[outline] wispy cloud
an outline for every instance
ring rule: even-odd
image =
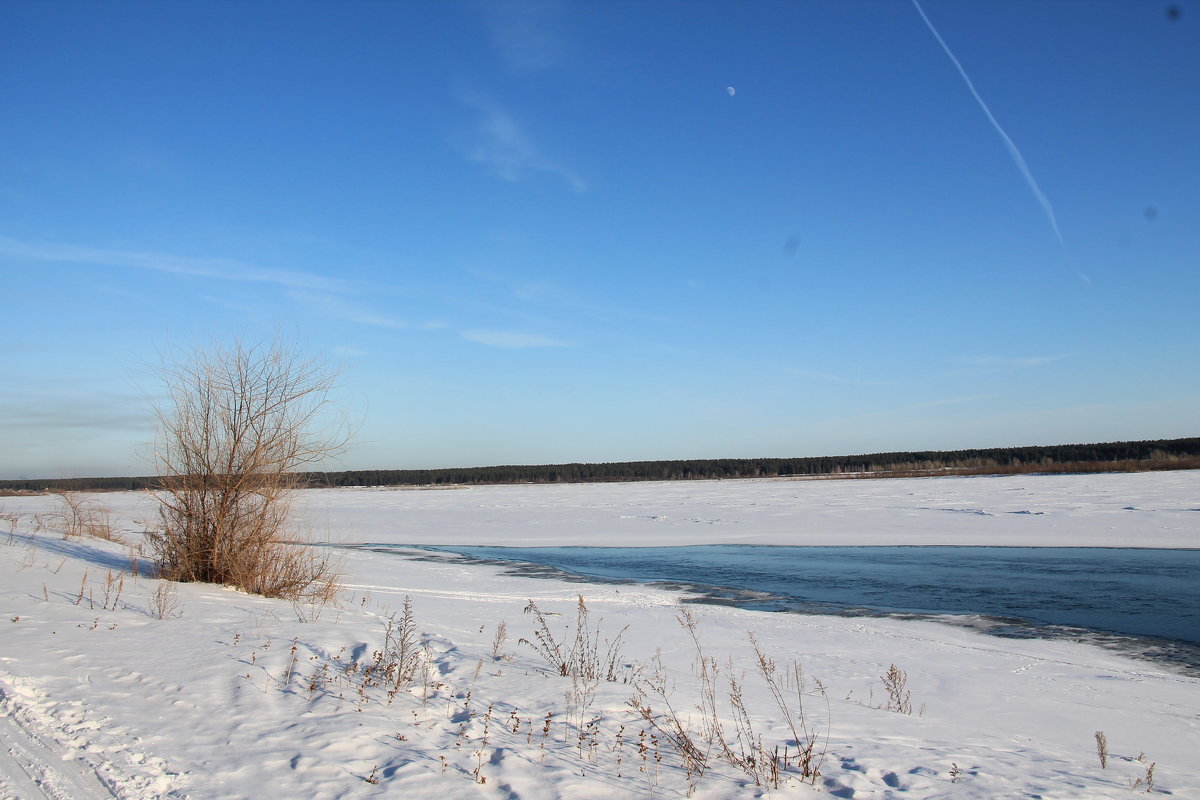
[[[564,26],[566,6],[553,0],[491,0],[482,5],[492,44],[507,67],[514,72],[527,73],[548,69],[561,65],[568,51],[568,39]]]
[[[812,380],[843,384],[848,384],[862,386],[882,386],[891,385],[887,382],[863,377],[861,367],[853,377],[803,368],[787,366],[782,369],[785,374]]]
[[[305,291],[289,291],[288,296],[294,300],[325,316],[361,325],[399,330],[415,327],[405,320],[367,308],[339,296],[325,293]]]
[[[896,409],[894,413],[904,412],[953,405],[978,402],[993,399],[998,395],[992,394],[984,394],[982,395],[977,395],[958,397],[944,398],[921,402],[898,409]]]
[[[1026,369],[1056,362],[1065,359],[1067,355],[1020,357],[1008,357],[989,355],[981,355],[951,359],[952,363],[970,369],[980,371],[1006,371]]]
[[[488,330],[463,330],[460,335],[466,340],[493,347],[508,349],[542,348],[551,347],[567,347],[571,346],[568,342],[544,336],[517,332],[511,332]]]
[[[158,253],[100,248],[54,243],[21,241],[0,235],[0,256],[35,261],[95,265],[155,271],[230,281],[265,283],[296,289],[335,290],[345,287],[343,282],[312,273],[266,268],[246,262],[221,258],[196,258]]]
[[[531,173],[540,172],[553,175],[561,179],[574,192],[585,192],[589,188],[582,178],[572,170],[543,154],[534,143],[514,116],[494,104],[474,95],[463,97],[465,103],[479,112],[480,118],[474,140],[467,150],[468,157],[474,162],[482,165],[504,180],[519,183]]]
[[[556,284],[545,281],[528,281],[516,286],[513,292],[514,296],[525,301],[563,306],[571,306],[576,305],[580,302],[577,294],[573,291]]]
[[[40,242],[27,242],[0,235],[0,258],[11,258],[19,260],[114,267],[120,269],[149,270],[237,283],[262,283],[281,287],[284,297],[328,317],[360,325],[398,330],[405,329],[436,330],[447,326],[437,322],[413,322],[355,302],[351,297],[364,291],[362,286],[312,273],[266,268],[248,262],[222,258],[197,258],[141,251],[123,250]],[[258,305],[222,295],[219,291],[198,293],[195,297],[247,315],[257,313]]]

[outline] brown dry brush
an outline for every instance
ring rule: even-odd
[[[521,638],[518,643],[528,645],[541,655],[557,674],[564,677],[570,676],[592,681],[604,680],[610,682],[619,682],[618,665],[623,645],[623,637],[628,626],[621,629],[613,639],[603,639],[603,653],[601,647],[600,625],[598,621],[593,629],[589,621],[590,613],[582,596],[578,596],[576,621],[574,631],[566,630],[561,638],[555,635],[547,619],[548,613],[542,611],[531,598],[523,613],[534,615],[535,623],[534,640]]]
[[[401,616],[398,624],[392,616],[387,622],[381,660],[384,678],[393,686],[391,697],[404,687],[412,684],[426,667],[428,655],[421,641],[421,637],[416,625],[410,597],[406,595],[404,599]]]
[[[718,700],[721,671],[716,660],[705,655],[700,641],[698,624],[690,609],[682,608],[677,619],[692,638],[696,654],[694,673],[700,681],[699,726],[695,726],[691,717],[677,712],[670,701],[671,689],[658,658],[637,683],[637,692],[628,705],[679,755],[693,789],[716,757],[744,772],[758,786],[778,789],[789,774],[815,786],[828,751],[829,736],[827,723],[823,741],[804,706],[805,679],[799,664],[793,661],[787,673],[782,673],[772,658],[766,655],[752,633],[749,641],[758,672],[768,688],[778,713],[790,734],[790,740],[769,746],[755,726],[754,717],[746,704],[744,687],[730,662],[724,673],[725,697],[731,726],[727,729]],[[830,712],[826,695],[826,719]]]
[[[159,527],[148,536],[150,548],[161,564],[161,576],[174,580],[219,583],[264,596],[294,599],[329,593],[338,570],[328,557],[298,542],[289,524],[291,498],[301,479],[299,471],[340,451],[347,438],[341,425],[330,431],[324,424],[328,398],[336,373],[320,361],[304,358],[297,350],[276,340],[248,346],[238,342],[194,351],[188,358],[161,370],[170,401],[157,408],[156,466],[159,476]]]
[[[795,749],[789,744],[784,745],[782,752],[776,746],[772,759],[775,770],[775,782],[778,786],[778,772],[780,767],[786,771],[789,767],[798,770],[804,780],[814,785],[828,752],[829,734],[827,725],[823,745],[818,730],[810,721],[804,706],[806,683],[802,669],[798,662],[793,661],[785,678],[790,678],[791,690],[781,685],[781,676],[774,660],[765,655],[754,635],[750,634],[749,638],[760,674],[763,678],[782,717],[788,726]],[[828,696],[822,691],[826,704],[826,720],[830,713]],[[789,696],[794,697],[795,709],[790,706]]]
[[[699,624],[690,608],[681,605],[676,621],[689,633],[695,652],[695,672],[700,681],[700,703],[698,707],[702,719],[704,741],[714,744],[718,747],[721,757],[733,764],[735,757],[724,734],[718,707],[718,679],[721,673],[717,660],[705,654],[699,637]]]
[[[680,713],[671,702],[672,688],[667,678],[660,657],[656,655],[650,666],[637,682],[635,695],[628,701],[629,707],[662,739],[679,754],[690,786],[694,786],[703,776],[708,768],[713,741],[710,727],[701,732],[693,730],[689,717]],[[645,755],[643,735],[640,754]]]
[[[64,536],[69,538],[88,536],[124,544],[123,539],[115,532],[109,509],[92,499],[75,492],[53,492],[59,496],[60,509],[54,514],[54,521],[60,525]]]
[[[402,611],[398,618],[394,614],[385,619],[382,645],[370,653],[345,658],[345,646],[336,654],[315,653],[308,659],[312,672],[298,684],[307,689],[310,700],[320,693],[365,706],[373,700],[385,706],[391,706],[403,692],[418,693],[423,704],[429,701],[431,692],[442,685],[432,686],[430,680],[431,654],[417,625],[410,598],[405,596]],[[293,642],[292,664],[287,671],[289,678],[280,684],[287,687],[292,673],[298,674],[295,642]]]

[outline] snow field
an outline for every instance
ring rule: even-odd
[[[689,775],[677,750],[629,707],[636,675],[645,681],[660,662],[670,704],[701,743],[703,693],[695,646],[679,621],[681,595],[651,588],[558,582],[509,575],[494,566],[426,561],[356,549],[345,551],[345,589],[335,605],[299,607],[206,585],[174,585],[177,613],[160,620],[159,580],[130,573],[130,549],[115,543],[63,538],[34,519],[52,510],[52,498],[0,498],[16,520],[0,540],[0,798],[70,798],[431,797],[828,797],[855,798],[1125,797],[1153,762],[1155,792],[1200,797],[1200,681],[1077,642],[997,639],[935,623],[788,615],[691,604],[703,652],[720,670],[713,697],[731,745],[735,729],[727,676],[738,680],[753,729],[767,747],[795,745],[767,686],[756,671],[749,632],[781,669],[797,661],[805,676],[804,712],[824,757],[814,786],[791,772],[777,789],[760,786],[709,745],[706,773]],[[309,526],[345,543],[509,543],[519,536],[545,544],[694,543],[728,541],[718,527],[757,539],[888,538],[948,537],[954,528],[926,521],[950,518],[974,544],[1004,544],[1011,535],[1088,545],[1112,535],[1162,543],[1196,541],[1195,472],[1158,475],[850,482],[749,482],[561,487],[488,487],[448,491],[313,491],[304,495]],[[624,628],[616,682],[560,678],[524,639],[535,639],[534,601],[557,640],[572,641],[579,595],[585,599],[599,652]],[[389,618],[398,621],[409,597],[422,648],[417,675],[397,689],[381,657]],[[148,513],[144,495],[96,495],[114,511],[118,530],[135,545]],[[893,664],[906,673],[913,714],[888,712],[883,676]],[[1101,770],[1093,736],[1105,730],[1111,754]],[[622,532],[594,541],[620,519],[633,520]],[[987,514],[945,513],[943,507],[981,509]]]

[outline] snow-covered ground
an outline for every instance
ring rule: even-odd
[[[773,614],[689,604],[713,689],[706,702],[696,643],[680,623],[680,595],[652,588],[566,583],[509,575],[492,566],[424,561],[344,549],[346,589],[334,605],[295,606],[205,585],[174,585],[156,580],[118,543],[64,538],[53,529],[53,497],[0,497],[0,768],[0,798],[502,797],[507,798],[773,797],[906,798],[1116,798],[1143,791],[1153,763],[1153,792],[1200,798],[1200,680],[1077,642],[998,639],[938,623]],[[821,544],[934,544],[1200,547],[1200,472],[1154,474],[849,481],[749,481],[304,492],[299,510],[313,536],[344,544],[652,545],[722,543]],[[809,784],[795,766],[775,786],[755,786],[747,730],[730,701],[729,676],[738,682],[749,725],[766,749],[794,747],[793,732],[756,666],[749,633],[775,664],[794,721],[801,701],[821,773]],[[557,640],[572,641],[582,593],[601,660],[624,628],[612,681],[559,677],[524,639],[536,640],[537,614],[523,612],[533,600]],[[408,597],[421,639],[413,680],[398,688],[368,670]],[[133,545],[155,512],[144,494],[96,494]],[[705,771],[688,770],[662,716],[669,705],[688,729]],[[713,700],[732,760],[705,732],[703,705]],[[644,720],[628,704],[638,684],[663,688],[643,697],[659,727]],[[890,696],[882,677],[893,664],[907,675],[902,693]],[[803,695],[782,674],[794,661],[803,668]],[[1108,739],[1107,768],[1097,756],[1096,731]],[[908,693],[912,714],[886,709]]]

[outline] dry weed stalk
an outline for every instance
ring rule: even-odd
[[[385,632],[385,638],[383,650],[383,674],[396,690],[413,683],[419,672],[423,671],[426,659],[425,654],[416,625],[410,597],[405,595],[399,624],[395,622],[394,616],[389,618]]]
[[[507,660],[506,654],[503,653],[503,648],[507,638],[507,629],[506,622],[502,620],[498,623],[492,643],[492,655],[493,661]]]
[[[298,659],[299,649],[298,638],[294,637],[289,651],[290,659],[282,680],[280,684],[280,688],[285,688],[291,684],[292,678],[295,671],[295,666]]]
[[[0,506],[0,520],[8,524],[9,542],[11,543],[15,535],[16,527],[20,521],[21,515],[15,512],[10,512],[2,506]]]
[[[410,598],[406,597],[399,621],[393,614],[386,622],[383,645],[373,652],[369,660],[361,661],[356,657],[342,662],[342,652],[333,657],[312,673],[307,684],[310,696],[336,682],[343,682],[357,699],[360,706],[365,706],[375,695],[376,690],[384,693],[386,705],[390,705],[405,688],[420,680],[423,691],[423,703],[428,701],[430,689],[429,676],[430,655],[417,630]],[[330,663],[337,667],[337,675],[331,675]]]
[[[1097,730],[1094,735],[1097,755],[1102,769],[1107,769],[1108,751],[1108,746],[1106,736],[1103,731]]]
[[[185,360],[160,371],[171,400],[156,410],[158,432],[155,457],[159,478],[160,524],[147,540],[167,579],[227,584],[251,593],[292,599],[330,593],[337,571],[327,558],[294,540],[288,526],[291,498],[301,479],[297,471],[337,453],[347,439],[341,428],[333,433],[321,433],[323,416],[336,373],[321,362],[309,359],[278,341],[248,346],[238,342],[195,351]]]
[[[599,684],[599,677],[595,675],[587,676],[577,673],[570,674],[571,682],[565,693],[566,715],[568,721],[575,727],[577,736],[580,741],[580,750],[582,756],[582,747],[583,733],[587,720],[588,715],[595,698],[595,694]]]
[[[793,662],[788,672],[782,674],[773,659],[765,653],[752,633],[748,638],[758,671],[775,703],[776,708],[791,736],[786,742],[769,746],[756,728],[753,715],[747,705],[743,682],[737,677],[731,661],[724,671],[725,697],[731,729],[727,732],[718,697],[718,685],[722,672],[716,660],[707,656],[700,641],[699,625],[691,610],[684,607],[676,618],[692,639],[695,650],[693,673],[699,680],[699,729],[693,728],[693,720],[678,713],[671,703],[671,689],[658,655],[637,684],[637,693],[628,703],[649,727],[679,754],[693,790],[715,756],[744,772],[758,787],[779,788],[787,775],[798,773],[802,781],[815,785],[828,750],[829,735],[827,725],[823,744],[804,707],[806,680],[798,663]],[[825,696],[827,718],[829,699],[818,681],[819,693]]]
[[[700,682],[700,693],[701,701],[698,708],[702,719],[704,741],[715,745],[719,748],[721,756],[732,764],[734,755],[725,736],[718,710],[717,689],[720,668],[716,659],[705,655],[699,634],[699,623],[691,609],[686,606],[681,606],[676,620],[688,633],[692,641],[695,652],[694,669]]]
[[[486,712],[483,718],[483,730],[479,745],[473,753],[476,759],[476,766],[472,773],[475,782],[481,785],[487,783],[487,778],[482,773],[483,766],[490,740],[489,737],[490,725],[494,708],[494,704],[489,704]]]
[[[86,568],[83,573],[79,592],[74,602],[74,605],[80,606],[84,597],[87,587],[88,570]]]
[[[794,713],[790,706],[785,688],[780,686],[780,677],[775,662],[765,654],[752,633],[749,637],[758,668],[772,696],[781,715],[785,720],[796,748],[794,753],[786,743],[781,753],[776,746],[773,757],[776,771],[781,767],[785,770],[791,767],[798,769],[803,779],[814,786],[828,750],[829,732],[826,726],[824,745],[817,749],[820,737],[816,729],[810,725],[804,706],[804,697],[806,685],[804,674],[798,662],[792,661],[789,674],[796,705]],[[828,696],[821,690],[826,702],[826,719],[830,712]]]
[[[690,718],[679,713],[671,702],[673,687],[662,664],[660,653],[656,653],[649,666],[642,674],[636,684],[636,693],[627,703],[652,732],[651,739],[655,747],[656,761],[660,759],[656,746],[661,737],[680,757],[691,790],[702,779],[709,766],[711,751],[717,745],[723,754],[732,759],[732,752],[727,745],[719,722],[714,715],[710,722],[705,711],[705,723],[701,732],[693,730]],[[639,738],[638,752],[643,762],[642,771],[645,772],[648,751],[645,726]],[[652,702],[659,706],[657,712]]]
[[[159,581],[154,592],[149,597],[148,604],[150,615],[160,620],[182,616],[181,607],[175,586],[170,581]]]
[[[599,622],[593,630],[589,622],[589,611],[581,594],[577,602],[577,614],[574,632],[565,631],[562,640],[555,636],[546,618],[548,614],[543,612],[531,598],[523,613],[533,614],[536,621],[534,640],[521,638],[519,642],[530,646],[541,655],[557,674],[564,677],[572,676],[592,681],[618,682],[617,667],[623,643],[622,639],[628,626],[624,627],[612,640],[604,639],[604,652],[602,656]]]
[[[911,692],[906,688],[907,674],[895,665],[891,664],[888,670],[881,678],[888,698],[886,703],[885,710],[907,715],[912,715]]]
[[[111,570],[107,572],[104,587],[104,594],[102,606],[105,610],[116,610],[120,600],[120,596],[124,587],[124,575],[120,574],[114,575]]]
[[[1156,762],[1151,762],[1146,766],[1146,771],[1144,775],[1133,780],[1130,784],[1131,791],[1135,791],[1141,789],[1147,793],[1153,792],[1155,778]],[[1146,760],[1144,753],[1136,760],[1144,764]]]
[[[31,537],[28,542],[22,562],[18,569],[19,571],[30,568],[36,565],[39,552],[37,540]]]
[[[325,557],[325,563],[328,568],[323,576],[313,581],[302,595],[291,597],[293,610],[299,622],[309,623],[318,621],[326,608],[331,604],[337,605],[336,601],[342,590],[339,580],[343,562]]]

